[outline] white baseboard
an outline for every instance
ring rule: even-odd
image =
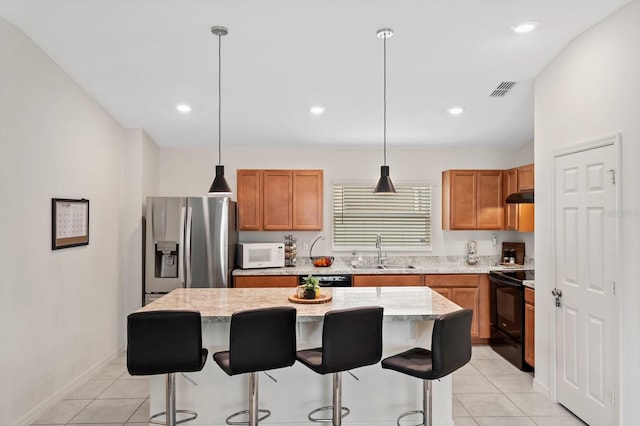
[[[537,392],[542,394],[548,398],[549,400],[553,400],[551,398],[551,393],[549,387],[546,386],[541,383],[538,379],[534,378],[533,383],[533,387]]]
[[[41,416],[48,410],[60,402],[68,394],[74,391],[118,357],[119,354],[124,353],[124,348],[119,348],[108,355],[103,359],[74,379],[63,388],[50,396],[9,425],[12,426],[25,426],[29,425],[34,421]]]

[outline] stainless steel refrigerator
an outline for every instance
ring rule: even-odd
[[[226,197],[148,197],[146,211],[144,282],[143,304],[146,304],[177,288],[199,288],[232,287],[231,273],[235,265],[236,246],[238,238],[236,223],[236,203]]]

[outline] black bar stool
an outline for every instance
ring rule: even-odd
[[[382,353],[382,329],[383,307],[363,307],[330,311],[325,314],[324,319],[322,337],[322,347],[297,351],[297,359],[312,370],[319,374],[333,373],[333,405],[319,408],[311,411],[308,416],[308,420],[316,422],[331,422],[336,426],[340,426],[342,418],[349,414],[350,410],[346,407],[342,407],[342,393],[341,376],[343,371],[374,364],[380,361]],[[323,410],[332,410],[332,418],[317,418],[313,415]]]
[[[396,425],[400,426],[400,420],[409,415],[422,413],[422,421],[419,425],[432,426],[432,396],[431,381],[448,375],[468,363],[471,357],[471,326],[473,311],[469,309],[464,309],[440,316],[434,322],[432,337],[431,350],[420,348],[414,348],[399,354],[384,359],[381,364],[382,368],[391,369],[423,380],[423,410],[408,411],[399,416]]]
[[[197,413],[190,410],[176,410],[175,401],[175,373],[200,371],[204,367],[208,353],[207,349],[202,348],[201,317],[200,312],[190,311],[150,311],[133,313],[127,317],[128,340],[127,347],[127,369],[131,375],[147,375],[166,374],[166,401],[165,412],[159,413],[150,417],[149,422],[156,424],[164,424],[172,426],[197,418]],[[189,416],[177,422],[175,413],[188,414]],[[166,423],[155,419],[165,415]]]
[[[296,309],[289,307],[277,307],[241,311],[233,314],[231,318],[229,350],[215,353],[213,358],[226,374],[230,376],[249,372],[249,409],[235,413],[226,418],[226,423],[230,425],[245,424],[252,426],[257,426],[259,422],[270,416],[270,410],[258,409],[258,372],[290,366],[294,364],[296,351]],[[246,413],[250,416],[248,421],[234,421],[230,419]],[[259,413],[265,413],[261,418]]]

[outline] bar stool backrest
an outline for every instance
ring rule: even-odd
[[[201,317],[200,313],[196,311],[149,311],[132,313],[127,318],[127,367],[130,375],[149,375],[199,371],[202,367],[202,350]]]
[[[380,361],[382,354],[382,329],[383,307],[371,306],[329,311],[325,314],[323,327],[322,350],[322,359],[321,374],[340,372],[376,363]]]
[[[229,364],[233,375],[251,372],[262,371],[290,366],[296,361],[296,309],[291,307],[275,307],[247,310],[234,313],[231,318],[230,335]]]
[[[471,336],[470,334],[473,311],[469,309],[464,309],[440,316],[435,320],[432,335],[432,344],[431,348],[432,356],[432,370],[430,380],[441,378],[453,372],[468,363],[471,357]]]

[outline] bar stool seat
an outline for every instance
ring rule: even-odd
[[[270,416],[270,410],[258,409],[258,372],[291,366],[295,363],[296,347],[296,309],[291,307],[276,307],[247,310],[236,312],[231,317],[229,350],[214,353],[213,358],[223,371],[230,376],[249,372],[249,408],[226,417],[225,423],[230,425],[247,424],[251,426],[257,426],[259,422]],[[248,414],[248,421],[235,421],[231,419],[244,414]]]
[[[197,418],[197,413],[190,410],[177,410],[175,404],[175,373],[192,372],[201,371],[205,364],[208,353],[207,349],[202,347],[201,324],[201,314],[196,311],[148,311],[132,313],[127,318],[127,369],[131,375],[147,375],[166,374],[166,404],[165,411],[151,416],[149,420],[150,423],[174,426]],[[177,420],[176,414],[188,414],[184,419]],[[161,416],[165,417],[166,423],[156,420]]]
[[[350,410],[342,405],[342,393],[341,372],[356,368],[374,364],[380,361],[382,353],[382,330],[383,308],[375,306],[335,310],[325,313],[322,334],[322,347],[298,351],[296,356],[299,361],[316,373],[323,375],[329,373],[333,373],[333,405],[318,408],[308,413],[308,420],[315,422],[330,422],[336,426],[340,426],[343,418],[349,414]],[[318,418],[313,415],[325,410],[332,410],[332,418]]]
[[[435,320],[432,333],[431,350],[420,348],[414,348],[393,356],[383,359],[381,363],[382,368],[389,369],[408,375],[419,378],[423,380],[423,409],[405,412],[398,417],[396,425],[400,426],[400,422],[404,417],[415,414],[422,414],[422,423],[415,426],[432,426],[432,396],[431,381],[447,376],[468,363],[471,357],[471,326],[473,311],[469,309],[464,309],[440,316]]]

